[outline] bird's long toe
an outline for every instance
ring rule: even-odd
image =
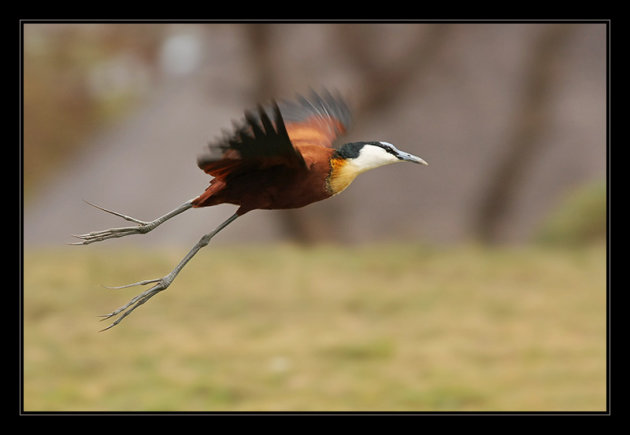
[[[117,289],[152,283],[156,283],[154,286],[131,299],[128,303],[107,314],[99,316],[102,322],[103,321],[119,315],[121,316],[107,327],[101,330],[101,332],[105,331],[119,324],[123,319],[129,315],[136,309],[158,293],[166,289],[172,281],[169,274],[166,277],[150,280],[141,281],[127,285],[109,288]]]
[[[145,224],[134,227],[129,227],[115,228],[87,233],[79,235],[71,235],[74,237],[81,239],[81,241],[70,243],[74,245],[84,245],[109,239],[122,237],[134,234],[143,234],[150,231],[150,227]]]

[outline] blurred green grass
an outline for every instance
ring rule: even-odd
[[[607,189],[605,180],[596,180],[582,184],[567,194],[543,222],[535,238],[535,242],[546,245],[552,245],[579,246],[597,241],[602,242],[606,239],[607,217]]]
[[[193,259],[169,289],[151,300],[111,331],[97,333],[104,325],[96,317],[128,301],[140,289],[108,290],[98,284],[114,285],[163,276],[179,261],[185,250],[113,250],[108,247],[26,251],[24,261],[24,411],[252,411],[401,410],[424,411],[605,411],[606,261],[604,244],[598,243],[571,249],[536,246],[485,248],[473,245],[454,247],[429,247],[418,245],[317,246],[309,249],[288,245],[246,247],[210,246]]]

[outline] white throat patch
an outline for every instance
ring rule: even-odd
[[[366,144],[361,149],[358,156],[350,161],[349,163],[355,167],[357,171],[362,172],[375,168],[386,165],[398,162],[398,158],[390,153],[389,153],[384,149],[378,146]],[[396,149],[393,145],[382,141],[381,143]]]

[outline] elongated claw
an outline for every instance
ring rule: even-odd
[[[149,284],[152,283],[159,282],[162,278],[159,279],[145,280],[125,285],[119,286],[102,286],[109,289],[120,289]]]
[[[107,314],[99,316],[102,321],[109,319],[120,314],[120,317],[111,324],[98,332],[102,332],[112,328],[117,325],[126,317],[132,313],[136,309],[158,293],[166,289],[172,281],[174,277],[168,275],[159,279],[147,280],[123,286],[109,288],[124,288],[139,285],[144,285],[150,283],[158,283],[151,288],[141,293],[133,298],[126,304]]]
[[[147,225],[148,223],[149,222],[142,221],[115,211],[110,210],[97,205],[88,201],[84,199],[83,201],[89,205],[98,209],[114,215],[122,218],[128,221],[134,222],[141,225]]]
[[[75,237],[83,240],[82,241],[72,242],[71,245],[84,245],[113,238],[122,237],[133,234],[143,234],[153,229],[146,225],[135,227],[130,227],[114,228],[106,230],[93,232],[80,235],[71,235]]]
[[[70,243],[72,245],[84,245],[109,239],[122,237],[134,234],[143,234],[152,230],[158,224],[154,222],[147,222],[107,209],[84,200],[88,204],[98,209],[132,222],[139,224],[133,227],[128,227],[114,228],[86,233],[78,235],[73,234],[72,236],[81,239],[81,241]]]
[[[191,208],[193,200],[189,200],[170,212],[152,221],[148,222],[137,219],[102,207],[94,204],[88,201],[83,200],[89,205],[108,213],[137,224],[136,226],[113,228],[72,236],[82,240],[68,244],[75,245],[84,245],[109,239],[122,237],[134,234],[146,234],[167,220]]]
[[[125,285],[112,287],[107,287],[113,289],[119,289],[150,284],[155,284],[154,286],[131,299],[128,303],[107,314],[100,316],[104,320],[120,315],[115,321],[101,331],[105,331],[110,329],[117,325],[136,309],[158,293],[166,289],[172,282],[178,274],[200,249],[207,245],[212,238],[220,231],[236,219],[239,215],[235,213],[216,228],[210,233],[206,234],[201,238],[168,275],[158,279],[145,280]],[[151,224],[157,222],[156,226],[162,221],[174,216],[191,207],[192,201],[189,201],[172,212],[152,222]],[[101,237],[109,235],[111,230],[107,230],[104,232],[97,232],[86,235],[80,236],[85,242],[89,243],[99,240],[94,240],[89,237]]]

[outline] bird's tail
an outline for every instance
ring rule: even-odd
[[[211,180],[210,184],[206,190],[200,195],[196,198],[192,200],[192,206],[196,208],[203,207],[211,206],[223,203],[224,201],[220,194],[220,193],[225,187],[226,183],[222,180],[215,178]]]

